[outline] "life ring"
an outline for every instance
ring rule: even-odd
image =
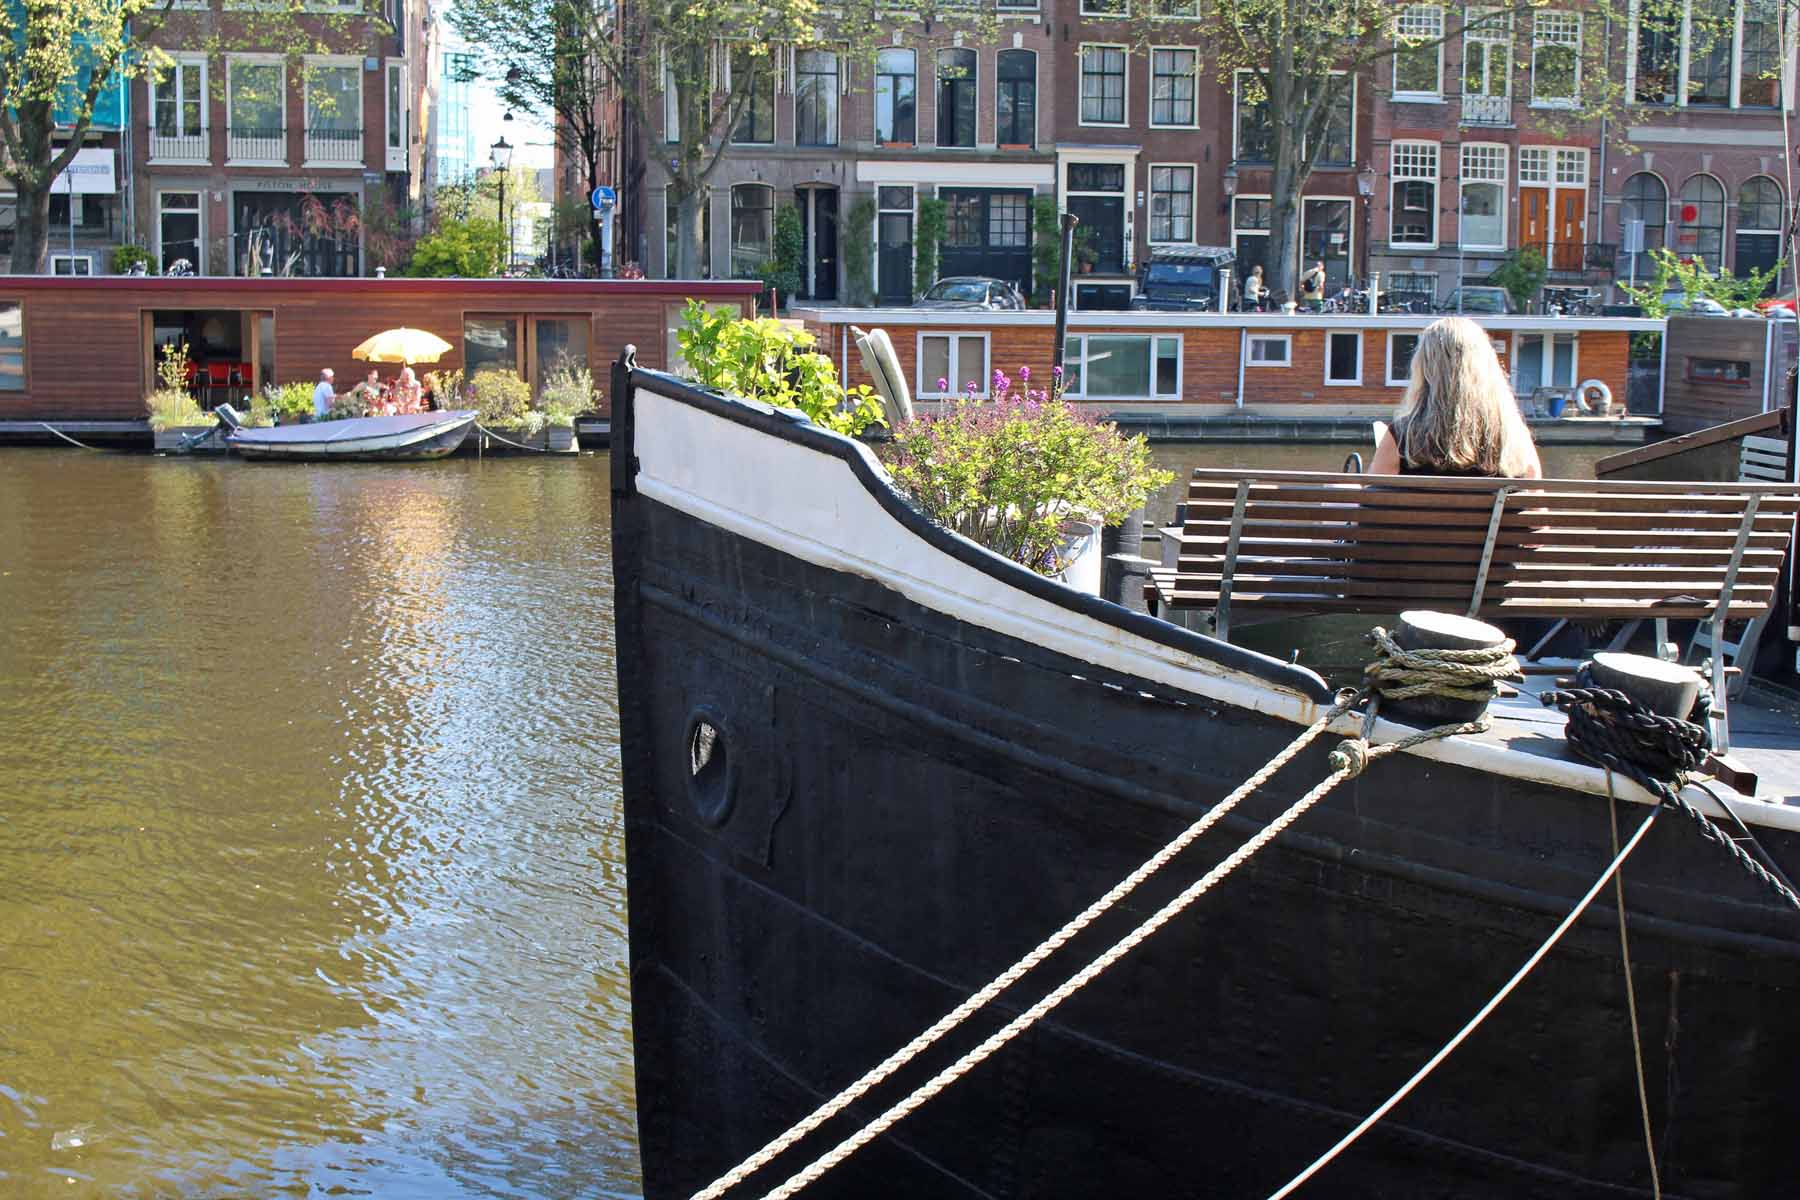
[[[1576,394],[1578,403],[1583,411],[1596,415],[1607,415],[1611,410],[1613,399],[1609,386],[1603,380],[1592,378],[1581,383]],[[1597,393],[1597,400],[1591,403],[1588,398],[1591,393]]]

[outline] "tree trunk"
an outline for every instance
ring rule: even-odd
[[[703,266],[700,259],[704,229],[703,221],[706,193],[703,188],[696,187],[677,196],[677,258],[675,278],[691,280],[701,278]]]
[[[589,225],[596,278],[614,277],[617,273],[617,264],[603,262],[602,222],[590,207]],[[589,148],[586,153],[588,171],[587,175],[590,205],[593,191],[599,186],[598,154]]]
[[[50,142],[52,123],[51,105],[46,101],[27,101],[19,106],[16,122],[16,129],[23,153],[22,159],[7,176],[14,186],[17,196],[15,235],[9,271],[13,274],[37,274],[43,271],[49,233],[49,190],[51,179],[46,169],[54,155]]]

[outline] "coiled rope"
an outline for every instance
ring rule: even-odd
[[[1474,699],[1492,695],[1498,679],[1517,672],[1510,641],[1494,651],[1438,651],[1429,659],[1411,658],[1378,626],[1368,637],[1382,657],[1368,669],[1369,683],[1360,691],[1342,693],[1332,707],[1252,776],[1102,897],[913,1040],[748,1158],[696,1194],[692,1200],[715,1200],[757,1172],[969,1018],[1138,887],[1270,779],[1337,719],[1368,701],[1360,735],[1341,741],[1327,758],[1331,771],[1322,781],[1193,884],[1092,961],[983,1042],[768,1193],[766,1200],[781,1200],[793,1196],[928,1101],[1076,993],[1242,865],[1346,779],[1357,777],[1375,759],[1439,738],[1486,730],[1489,718],[1417,731],[1389,744],[1368,744],[1380,699],[1422,695],[1437,688],[1456,689],[1456,698]],[[1468,664],[1434,655],[1474,655]]]
[[[1710,747],[1704,726],[1655,713],[1624,693],[1600,687],[1577,687],[1545,693],[1541,699],[1546,706],[1555,705],[1568,715],[1566,741],[1584,759],[1631,778],[1657,797],[1660,804],[1681,814],[1702,838],[1721,849],[1752,877],[1789,905],[1800,910],[1800,896],[1676,791],[1705,760]]]
[[[1365,680],[1389,702],[1427,695],[1473,701],[1489,701],[1496,695],[1499,681],[1521,677],[1520,667],[1512,653],[1515,643],[1509,639],[1494,647],[1463,649],[1403,649],[1382,627],[1375,627],[1367,637],[1380,656],[1364,668]]]

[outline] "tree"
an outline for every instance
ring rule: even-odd
[[[505,255],[505,233],[499,222],[491,218],[478,216],[469,218],[446,217],[440,220],[436,228],[418,241],[414,247],[408,273],[420,277],[447,277],[482,278],[499,274]]]

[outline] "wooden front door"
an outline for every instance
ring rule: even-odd
[[[1585,239],[1585,190],[1559,190],[1556,195],[1556,224],[1553,240],[1555,249],[1552,258],[1553,268],[1560,271],[1577,272],[1582,270]]]
[[[1550,233],[1548,217],[1548,190],[1543,188],[1520,188],[1520,226],[1519,243],[1522,248],[1536,248],[1548,261],[1550,256]]]

